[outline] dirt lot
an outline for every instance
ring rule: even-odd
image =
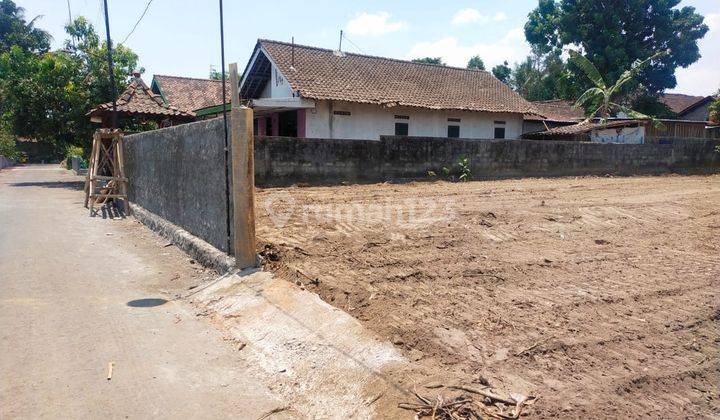
[[[439,382],[445,384],[478,382],[485,378],[497,388],[540,396],[530,411],[536,417],[712,417],[720,415],[719,389],[720,251],[720,176],[533,179],[462,183],[423,183],[277,189],[263,189],[259,195],[259,237],[270,267],[289,281],[298,281],[337,307],[349,312],[380,336],[394,342],[413,363],[413,369],[392,378],[402,384]],[[427,395],[448,390],[422,388]]]

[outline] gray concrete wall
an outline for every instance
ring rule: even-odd
[[[8,167],[13,166],[14,162],[4,156],[0,155],[0,169],[2,169]]]
[[[474,179],[532,176],[559,176],[616,174],[623,175],[675,172],[697,172],[720,171],[720,155],[713,149],[720,141],[684,141],[671,144],[598,144],[582,142],[516,140],[474,140],[385,136],[380,141],[301,139],[266,137],[257,138],[255,143],[256,181],[258,185],[282,185],[297,182],[319,183],[360,182],[372,182],[396,179],[426,178],[429,170],[440,174],[443,166],[456,170],[458,158],[468,156]]]
[[[695,109],[679,117],[679,119],[683,120],[700,121],[707,121],[709,118],[709,109],[710,103],[708,103]]]
[[[130,201],[184,229],[221,250],[228,252],[226,222],[226,197],[224,141],[222,119],[214,119],[136,134],[125,137],[126,173],[130,181],[129,197]]]

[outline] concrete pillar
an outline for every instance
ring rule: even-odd
[[[267,135],[266,130],[266,117],[263,116],[258,118],[258,131],[257,135],[261,136],[265,136]]]
[[[234,241],[233,245],[237,268],[243,269],[257,266],[254,206],[254,147],[253,124],[253,110],[241,105],[238,89],[239,79],[236,62],[229,65],[232,90],[231,115],[232,188],[233,200],[233,221],[235,229]]]
[[[274,136],[279,136],[279,114],[274,112],[271,116],[272,120],[272,131],[271,135]]]
[[[305,138],[306,136],[306,110],[304,109],[299,109],[301,110],[297,110],[297,116],[296,114],[297,122],[297,137],[300,138]]]

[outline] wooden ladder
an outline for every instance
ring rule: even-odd
[[[88,171],[86,175],[85,186],[85,207],[90,209],[91,215],[95,214],[95,204],[104,204],[110,199],[122,199],[124,206],[124,214],[128,215],[130,211],[127,197],[128,185],[128,179],[125,175],[124,168],[123,135],[121,131],[116,129],[97,129],[93,137],[93,142]]]

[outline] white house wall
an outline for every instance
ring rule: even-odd
[[[523,119],[521,114],[458,111],[456,112],[407,107],[382,108],[376,105],[334,101],[316,101],[315,109],[306,111],[306,138],[362,139],[377,140],[383,135],[394,135],[396,122],[405,122],[409,124],[409,136],[447,137],[447,127],[451,124],[460,125],[460,138],[493,139],[495,127],[505,127],[505,139],[518,139],[522,136]],[[460,124],[448,122],[448,118],[457,118],[461,120]],[[409,116],[408,120],[394,119],[395,115]],[[334,111],[349,112],[351,115],[335,115]],[[504,125],[495,124],[495,121],[505,121]]]
[[[591,131],[590,138],[592,142],[603,143],[613,143],[636,144],[640,144],[644,143],[645,129],[642,125],[638,127],[631,127],[613,128]]]
[[[289,83],[273,64],[271,67],[271,75],[270,79],[266,84],[260,96],[262,98],[285,98],[292,97],[293,93]]]

